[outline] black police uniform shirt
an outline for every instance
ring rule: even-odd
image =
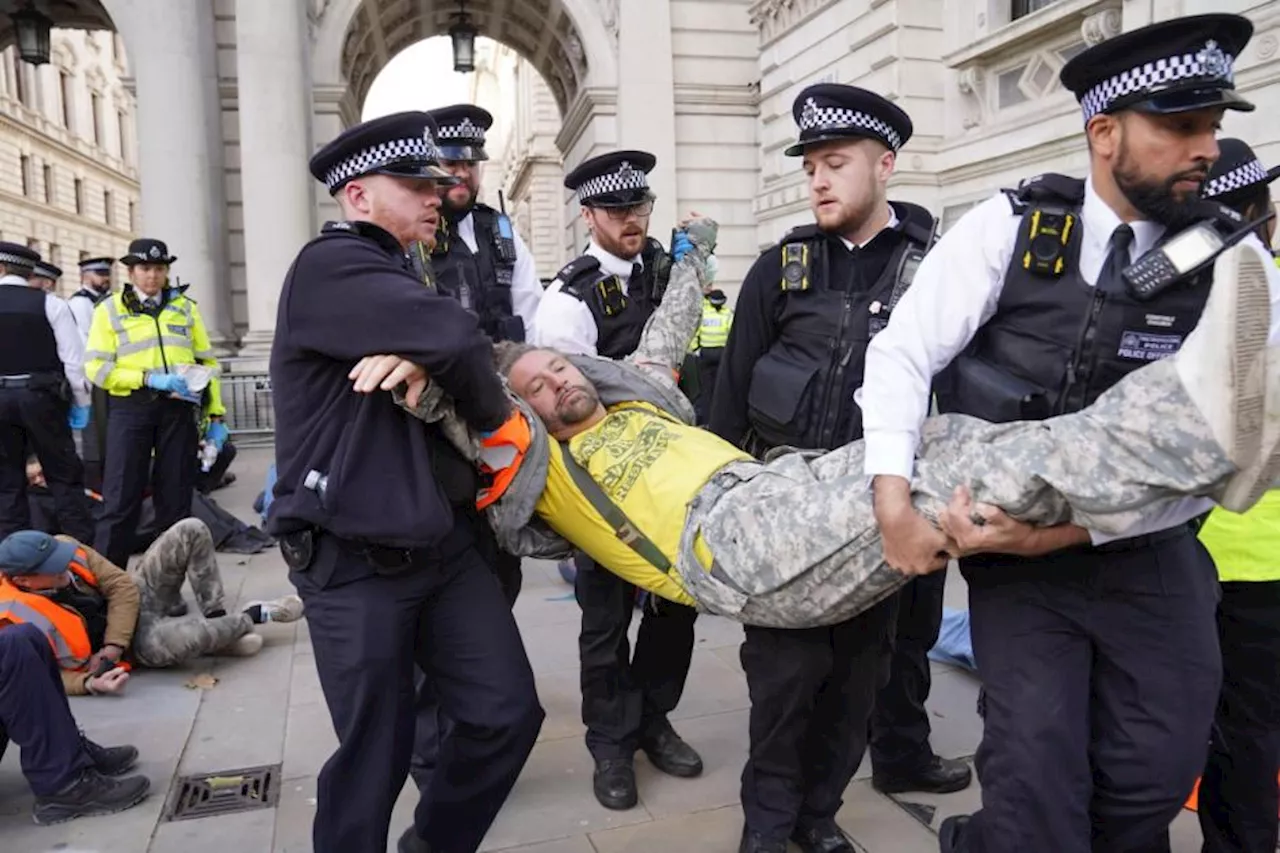
[[[525,341],[534,340],[533,331],[537,310],[543,295],[543,289],[532,254],[517,231],[513,228],[512,234],[515,246],[516,258],[511,274],[509,316],[519,317],[523,321]],[[482,246],[478,244],[475,210],[469,212],[454,225],[448,252],[466,251],[465,261],[458,259],[458,265],[465,263],[469,275],[473,277],[481,274],[479,270],[490,267],[496,261],[494,248],[490,245]],[[439,286],[449,290],[451,276],[446,276],[444,267],[455,259],[443,261],[436,255],[434,261]],[[503,337],[497,333],[495,318],[486,318],[483,304],[473,304],[471,308],[480,314],[482,323],[488,322],[491,328],[485,330],[495,339]],[[498,212],[484,205],[475,205],[483,214],[496,222]],[[488,295],[477,301],[477,294],[472,294],[473,303],[493,298]],[[493,282],[487,282],[486,287],[497,287]],[[461,241],[461,246],[452,241]],[[469,282],[473,288],[476,282]]]
[[[83,339],[70,310],[65,301],[52,294],[29,286],[27,280],[14,275],[0,276],[0,376],[28,376],[34,373],[62,373],[70,386],[73,403],[87,407],[90,403],[90,387],[83,368]]]
[[[598,355],[599,331],[592,311],[584,301],[561,291],[561,281],[554,281],[547,289],[538,308],[535,323],[535,337],[530,339],[536,346],[553,348],[565,353]],[[619,258],[605,250],[592,239],[584,254],[600,261],[599,276],[618,275],[626,292],[635,263],[644,266],[640,255],[630,260]]]
[[[493,366],[491,342],[479,331],[476,318],[449,297],[427,289],[407,271],[401,246],[389,233],[369,223],[331,223],[299,253],[287,275],[280,298],[270,366],[276,419],[277,480],[268,525],[274,535],[317,526],[341,537],[396,547],[414,548],[438,545],[453,528],[453,508],[475,500],[474,472],[433,426],[426,425],[398,407],[389,392],[356,393],[347,374],[362,356],[392,352],[424,367],[433,381],[454,399],[458,413],[477,430],[496,429],[506,419],[510,407]],[[304,485],[312,470],[328,478],[323,490]]]
[[[807,447],[838,446],[861,437],[861,414],[854,401],[854,392],[863,382],[862,365],[869,318],[860,314],[852,318],[843,334],[848,363],[838,387],[826,387],[836,372],[833,360],[834,334],[815,334],[800,301],[814,299],[809,293],[789,293],[782,289],[782,243],[762,253],[745,277],[736,305],[734,323],[722,358],[708,424],[712,432],[739,446],[752,428],[751,399],[766,394],[794,396],[785,403],[800,410],[800,435],[792,437],[789,443]],[[823,237],[829,262],[829,281],[821,283],[836,294],[823,300],[822,307],[838,306],[842,301],[855,301],[878,282],[906,239],[896,210],[882,230],[859,247],[839,235],[827,234]],[[796,376],[770,378],[767,388],[752,389],[752,380],[764,356],[777,344],[784,352],[783,362],[795,368]],[[823,275],[815,259],[810,270],[811,289],[820,285],[812,279]],[[818,434],[825,432],[829,440],[821,442]]]
[[[997,311],[1021,220],[1006,195],[1000,193],[967,212],[941,239],[923,260],[910,287],[897,305],[890,325],[874,338],[868,350],[865,382],[857,397],[864,419],[867,475],[911,476],[922,423],[927,416],[932,378],[965,349],[981,328]],[[1118,216],[1097,194],[1089,180],[1081,210],[1081,239],[1077,270],[1087,284],[1095,285],[1109,250],[1113,232],[1122,224]],[[1094,545],[1172,528],[1210,510],[1212,503],[1202,499],[1188,498],[1167,504],[1118,537],[1091,532]],[[1164,236],[1165,228],[1156,222],[1134,221],[1129,261],[1142,257]],[[1268,265],[1273,317],[1270,345],[1280,345],[1280,270]]]

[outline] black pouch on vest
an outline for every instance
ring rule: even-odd
[[[966,411],[971,415],[993,423],[1005,423],[1022,420],[1041,420],[1052,414],[1052,403],[1045,390],[1031,383],[1013,376],[977,358],[961,356],[954,364],[953,392],[956,400],[963,400]]]
[[[284,560],[291,570],[302,572],[308,571],[314,558],[315,538],[315,531],[311,529],[300,530],[282,535],[279,539],[281,553]]]
[[[748,397],[748,419],[753,430],[759,438],[772,445],[801,444],[809,425],[812,397],[810,390],[819,372],[818,365],[803,365],[781,359],[769,352],[753,368]]]

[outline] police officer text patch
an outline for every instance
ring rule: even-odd
[[[1176,353],[1182,345],[1183,336],[1174,334],[1155,334],[1126,330],[1122,334],[1118,352],[1120,358],[1142,361],[1155,361]]]

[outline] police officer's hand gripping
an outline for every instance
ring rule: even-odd
[[[410,112],[379,118],[348,130],[312,157],[311,172],[328,186],[346,218],[325,224],[321,235],[302,248],[282,288],[271,363],[279,476],[267,526],[280,540],[295,584],[306,603],[317,668],[340,744],[320,774],[313,849],[320,851],[384,850],[391,811],[406,778],[414,740],[413,668],[421,667],[454,727],[437,773],[398,849],[475,851],[507,796],[537,737],[543,715],[514,619],[492,574],[477,553],[469,514],[481,489],[474,469],[441,435],[397,406],[390,389],[420,390],[427,376],[454,400],[457,412],[478,432],[504,433],[513,416],[476,318],[451,297],[427,287],[407,270],[404,252],[415,240],[431,244],[440,220],[438,188],[453,180],[440,166],[433,121],[424,113]],[[391,351],[404,363],[370,357]]]

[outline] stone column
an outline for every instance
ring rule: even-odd
[[[268,355],[276,323],[277,303],[285,275],[298,250],[314,235],[312,180],[307,168],[310,147],[311,94],[307,54],[307,25],[301,0],[236,0],[237,75],[248,319],[249,328],[241,355]]]
[[[677,198],[674,81],[670,0],[621,0],[619,13],[618,112],[618,148],[647,150],[656,156],[658,164],[648,180],[657,198],[649,234],[666,243],[680,213]]]
[[[190,287],[189,293],[197,300],[215,347],[224,353],[232,338],[226,243],[226,210],[213,4],[205,0],[109,0],[104,4],[125,41],[137,95],[137,134],[141,183],[141,234],[164,240],[177,259],[172,274]]]

